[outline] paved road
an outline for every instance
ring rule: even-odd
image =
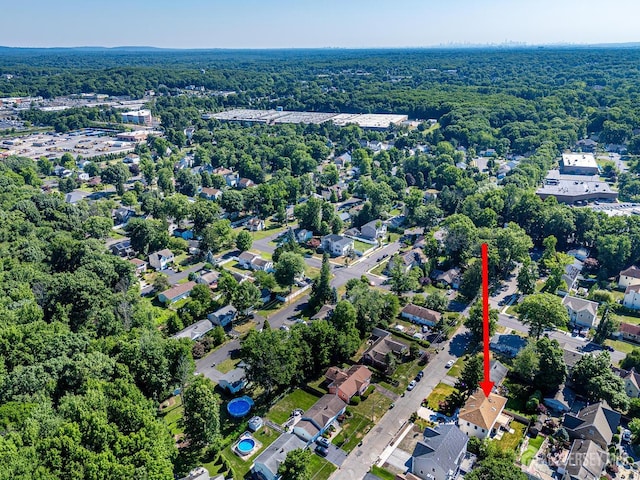
[[[395,407],[387,412],[375,426],[363,439],[361,446],[355,448],[348,456],[343,465],[329,478],[336,480],[358,480],[362,479],[387,448],[396,435],[407,422],[412,413],[416,412],[421,405],[422,400],[432,392],[435,386],[445,378],[448,370],[444,367],[449,360],[454,360],[463,355],[471,341],[466,327],[461,326],[451,340],[444,342],[440,345],[441,351],[433,357],[424,369],[424,377],[411,392],[405,392],[405,396],[395,401]],[[461,313],[468,316],[469,307]]]
[[[199,271],[204,267],[205,263],[204,262],[200,262],[180,272],[176,273],[169,269],[164,271],[167,275],[169,284],[174,285],[178,283],[181,279],[187,278],[190,273]]]

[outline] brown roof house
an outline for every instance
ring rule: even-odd
[[[493,393],[486,398],[482,390],[478,389],[472,394],[459,412],[458,421],[458,426],[462,432],[469,436],[477,437],[483,439],[496,434],[500,427],[506,427],[510,422],[512,417],[502,414],[508,399]]]
[[[621,415],[610,408],[606,402],[598,402],[582,409],[577,414],[567,413],[563,420],[563,426],[571,439],[584,440],[590,440],[599,445],[602,449],[606,449],[611,442],[614,434],[620,422]]]
[[[625,393],[631,398],[636,398],[640,397],[640,373],[636,372],[633,367],[629,370],[620,369],[618,368],[612,367],[613,371],[622,378],[625,384]]]
[[[620,325],[618,331],[622,337],[626,340],[631,341],[636,343],[640,343],[640,326],[626,323],[622,322]]]
[[[170,304],[189,296],[192,290],[196,283],[190,280],[189,282],[182,284],[177,285],[165,291],[161,292],[158,296],[158,300],[165,304]]]
[[[640,285],[640,268],[634,265],[620,272],[618,284],[620,288],[625,288],[631,285]]]
[[[409,303],[401,310],[401,317],[407,319],[412,322],[422,325],[435,326],[440,321],[442,316],[439,312],[423,307]]]
[[[392,353],[397,356],[403,356],[408,349],[407,345],[394,339],[388,331],[375,328],[372,333],[373,336],[377,338],[363,355],[363,361],[381,370],[386,371],[388,367],[387,354]]]
[[[325,377],[329,383],[328,387],[329,393],[335,394],[340,397],[343,401],[348,403],[354,395],[362,395],[369,386],[372,375],[371,371],[366,366],[360,365],[354,365],[345,371],[337,367],[330,367],[326,372]]]
[[[308,410],[302,416],[301,420],[294,425],[293,432],[297,436],[308,443],[312,443],[345,411],[347,404],[339,396],[332,394],[327,394],[322,397]]]

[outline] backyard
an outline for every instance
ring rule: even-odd
[[[275,423],[280,425],[286,422],[289,418],[294,410],[298,408],[306,411],[317,402],[318,397],[299,389],[297,389],[286,396],[275,404],[269,411],[266,416],[267,418]]]
[[[182,404],[182,399],[181,394],[170,398],[161,405],[161,411],[165,422],[168,426],[171,433],[174,437],[185,432],[181,423],[184,411]]]
[[[309,463],[310,476],[310,480],[327,480],[336,469],[336,468],[333,464],[317,455],[313,454]]]
[[[523,453],[522,452],[521,461],[523,464],[528,466],[535,457],[545,439],[542,435],[539,435],[535,438],[529,438],[527,447]]]
[[[395,371],[391,376],[392,379],[398,382],[398,386],[395,386],[387,382],[380,382],[381,385],[397,394],[402,394],[405,390],[409,382],[414,379],[418,372],[422,370],[424,366],[419,365],[418,360],[412,360],[398,365]]]
[[[526,429],[526,425],[520,422],[514,420],[510,422],[510,426],[514,431],[514,433],[505,432],[500,440],[496,441],[496,445],[503,451],[513,450],[515,451],[522,440],[524,436]]]

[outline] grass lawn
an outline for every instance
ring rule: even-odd
[[[240,359],[235,359],[227,358],[227,359],[217,365],[216,364],[216,369],[220,371],[221,373],[225,374],[234,369],[236,366],[240,361]]]
[[[282,424],[287,421],[294,409],[299,408],[305,411],[309,409],[312,405],[316,403],[319,398],[300,389],[297,389],[276,403],[269,411],[266,416],[270,420],[277,424]]]
[[[181,422],[184,412],[182,405],[182,397],[180,395],[170,398],[174,402],[172,405],[164,409],[162,412],[165,422],[168,426],[171,433],[174,436],[185,432],[184,431]]]
[[[431,394],[427,398],[427,407],[435,411],[438,409],[440,402],[446,399],[449,395],[455,391],[454,387],[443,383],[439,383],[434,389]]]
[[[634,325],[640,325],[640,317],[630,316],[631,315],[612,314],[611,316],[613,320],[621,322],[628,323]]]
[[[384,387],[398,394],[402,394],[410,381],[414,379],[418,372],[425,367],[419,365],[417,360],[399,364],[392,376],[392,378],[400,383],[397,387],[385,382],[381,382]]]
[[[371,271],[372,274],[381,276],[383,275],[388,263],[388,260],[379,264],[373,269]]]
[[[398,240],[399,239],[401,235],[399,233],[391,232],[389,234],[388,232],[387,238],[391,237],[390,238],[390,242],[394,242]]]
[[[309,462],[310,480],[327,480],[336,469],[337,468],[333,464],[317,455],[318,454],[313,454]]]
[[[350,417],[345,419],[342,425],[342,430],[339,434],[335,436],[332,442],[340,447],[347,452],[352,451],[374,425],[371,421],[369,417],[352,411],[353,415]]]
[[[464,366],[464,361],[463,357],[459,357],[456,361],[451,368],[447,371],[447,375],[457,378],[460,374]]]
[[[274,225],[272,226],[268,226],[264,230],[260,231],[250,232],[251,235],[254,241],[266,238],[278,233],[285,231],[286,226],[278,227]]]
[[[376,245],[369,244],[365,242],[354,240],[354,250],[362,252],[364,252],[370,249],[371,248],[375,248]]]
[[[525,433],[526,425],[515,420],[510,423],[510,427],[514,430],[513,434],[505,432],[503,436],[500,440],[496,441],[496,445],[503,451],[514,450],[517,448],[520,442],[523,438]]]
[[[535,457],[543,442],[545,437],[539,435],[535,438],[530,438],[527,447],[521,457],[521,462],[528,466]]]
[[[232,449],[235,440],[221,452],[222,455],[227,461],[232,468],[234,473],[234,479],[241,479],[245,477],[249,471],[254,459],[264,450],[280,436],[279,432],[263,426],[258,432],[252,434],[255,438],[262,443],[262,447],[257,451],[248,459],[244,460],[234,453]]]
[[[389,472],[389,471],[382,468],[374,465],[371,469],[371,473],[376,476],[380,478],[382,480],[395,480],[396,476],[394,473]]]
[[[356,406],[350,406],[349,409],[353,412],[368,418],[371,418],[373,413],[374,422],[378,420],[387,412],[392,401],[387,397],[374,390],[368,398]]]
[[[613,340],[609,339],[605,341],[605,345],[610,346],[619,351],[627,354],[632,352],[636,348],[640,348],[639,346],[632,343],[620,340]]]

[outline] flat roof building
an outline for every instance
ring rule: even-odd
[[[571,153],[569,154],[563,154],[560,164],[560,171],[565,174],[586,175],[599,175],[599,168],[592,153]]]
[[[535,193],[543,200],[549,196],[553,196],[561,203],[566,203],[570,204],[578,202],[584,202],[596,200],[602,200],[615,201],[618,196],[618,192],[611,189],[607,182],[602,180],[596,175],[588,175],[564,174],[557,170],[550,170],[542,185]]]
[[[151,111],[147,109],[124,112],[121,114],[123,123],[131,123],[151,126],[152,122],[152,118]]]

